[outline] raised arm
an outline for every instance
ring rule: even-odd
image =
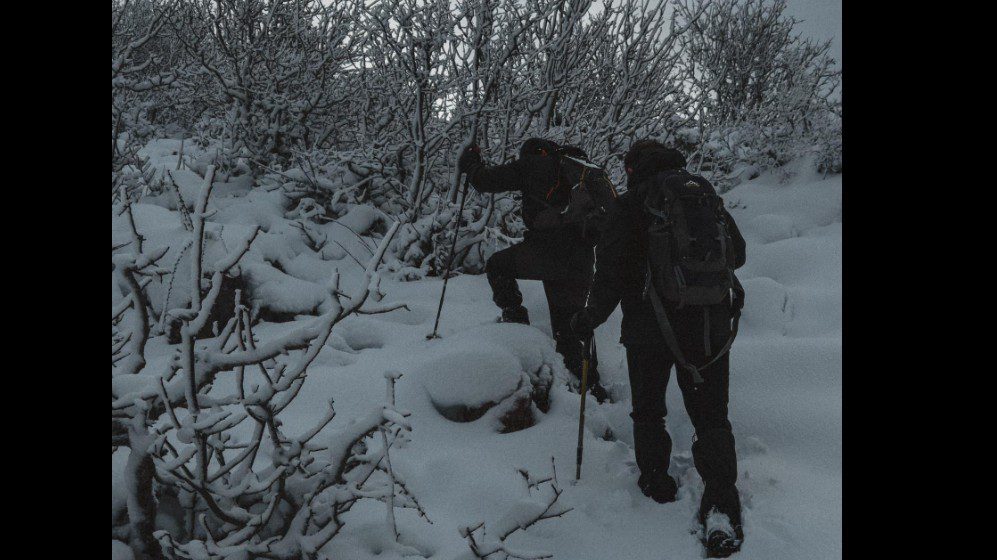
[[[487,166],[480,160],[469,162],[465,171],[473,188],[480,192],[487,193],[495,193],[509,191],[522,191],[525,187],[526,174],[522,160],[516,160],[505,164],[494,166]]]

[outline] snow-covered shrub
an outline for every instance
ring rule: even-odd
[[[213,80],[201,101],[218,121],[222,140],[229,156],[246,159],[256,169],[292,161],[294,147],[309,149],[323,144],[341,104],[349,96],[346,81],[341,75],[345,64],[353,60],[357,36],[351,33],[353,16],[363,4],[356,0],[321,1],[317,0],[191,0],[177,5],[173,35],[178,46],[198,67],[197,73]]]
[[[148,184],[143,161],[137,153],[159,131],[155,125],[160,104],[158,94],[175,82],[177,61],[169,55],[169,48],[163,43],[162,32],[171,14],[172,2],[156,0],[132,2],[112,0],[112,200],[123,191],[130,193],[143,190]]]
[[[842,155],[842,124],[840,111],[829,111],[815,120],[816,135],[816,160],[817,170],[824,174],[835,173],[843,172]]]
[[[508,560],[538,560],[552,558],[553,554],[522,550],[515,547],[508,547],[506,541],[517,532],[528,528],[541,521],[562,517],[574,509],[563,505],[558,501],[563,491],[557,478],[556,465],[551,457],[551,474],[543,478],[536,477],[523,468],[518,471],[523,478],[527,497],[520,501],[494,524],[489,527],[483,522],[461,528],[460,533],[467,541],[468,546],[474,558],[485,560],[497,555]],[[533,491],[537,491],[542,500],[536,502],[533,498]]]
[[[695,137],[679,144],[687,149],[691,167],[708,175],[724,191],[764,169],[778,168],[794,160],[818,154],[817,165],[832,172],[840,171],[840,68],[829,54],[830,41],[817,42],[804,38],[794,30],[797,21],[785,14],[786,0],[697,0],[686,4],[677,4],[677,11],[687,30],[679,39],[684,76],[697,99]]]
[[[624,180],[619,160],[634,140],[653,136],[685,149],[692,165],[725,188],[762,171],[808,155],[827,172],[840,171],[840,74],[826,47],[797,36],[783,0],[718,0],[714,1],[574,0],[394,0],[372,3],[355,0],[199,0],[175,3],[160,0],[112,2],[112,15],[125,14],[115,26],[113,114],[116,170],[141,141],[173,125],[191,145],[187,166],[201,175],[209,164],[224,178],[251,174],[258,184],[278,183],[325,212],[308,220],[338,219],[348,204],[371,206],[404,224],[390,250],[399,279],[442,274],[449,264],[462,183],[454,168],[460,149],[475,140],[487,162],[498,164],[513,158],[524,139],[537,136],[581,147],[618,182]],[[489,254],[520,239],[523,224],[513,217],[520,202],[512,196],[470,194],[466,201],[453,269],[480,273]],[[123,181],[139,192],[146,187],[133,171],[126,181],[115,176],[114,197]]]
[[[171,270],[162,265],[171,246],[148,244],[130,198],[123,196],[114,211],[128,240],[112,246],[112,451],[127,447],[127,459],[112,495],[112,539],[127,541],[135,558],[244,558],[256,556],[291,559],[309,557],[340,532],[345,521],[340,517],[362,499],[385,501],[390,523],[395,507],[413,508],[426,515],[390,466],[390,446],[406,439],[408,413],[395,407],[393,386],[400,374],[386,373],[387,399],[327,436],[322,430],[336,418],[333,402],[316,426],[285,432],[279,417],[299,393],[308,370],[339,322],[355,313],[377,313],[398,308],[376,304],[381,298],[378,268],[399,225],[391,225],[366,263],[362,280],[350,296],[342,291],[338,272],[329,277],[324,308],[308,323],[276,336],[262,337],[253,332],[255,321],[245,293],[235,289],[232,316],[205,333],[221,297],[225,276],[237,268],[263,233],[257,224],[226,244],[206,245],[207,219],[225,211],[207,208],[215,171],[210,165],[190,214],[192,233],[187,270]],[[156,323],[148,288],[163,277],[180,274],[188,276],[186,305],[165,310],[166,322],[179,321],[180,341],[167,360],[147,360],[147,348]]]

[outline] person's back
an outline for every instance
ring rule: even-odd
[[[625,158],[629,188],[612,210],[597,250],[596,272],[586,308],[572,318],[572,327],[582,338],[607,319],[619,302],[623,311],[621,339],[626,349],[632,397],[635,451],[640,472],[638,483],[645,494],[662,503],[673,501],[678,487],[668,472],[672,442],[665,428],[665,392],[672,365],[693,364],[699,368],[677,367],[677,379],[697,438],[693,445],[694,462],[705,484],[699,519],[707,529],[707,548],[711,555],[725,556],[738,549],[743,538],[739,499],[735,485],[737,472],[733,433],[728,419],[729,343],[734,309],[742,303],[726,297],[717,305],[680,305],[665,300],[661,317],[653,304],[654,290],[649,274],[649,228],[652,218],[644,206],[649,196],[679,173],[683,181],[705,181],[687,172],[683,155],[658,143],[645,141],[635,144]],[[735,268],[743,264],[745,243],[730,214],[718,206],[716,218],[726,227]],[[714,513],[728,517],[732,531],[724,533]]]
[[[641,173],[630,180],[633,187],[619,197],[618,202],[610,211],[605,232],[597,249],[598,264],[587,306],[594,322],[600,324],[605,321],[619,303],[623,312],[621,331],[621,344],[665,344],[651,301],[646,297],[648,242],[647,236],[648,218],[644,208],[647,191],[650,185],[662,182],[670,175],[689,173],[659,160],[651,160]],[[745,243],[732,218],[727,213],[734,243],[733,251],[738,257],[738,268],[744,263]]]

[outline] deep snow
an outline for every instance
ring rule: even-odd
[[[642,495],[636,485],[624,351],[618,343],[620,309],[596,333],[601,373],[616,402],[599,405],[589,398],[582,481],[573,483],[579,396],[566,388],[567,373],[553,349],[543,292],[539,282],[520,282],[534,326],[494,324],[497,314],[484,275],[451,278],[440,326],[441,339],[425,340],[431,330],[442,281],[382,282],[386,303],[405,302],[410,310],[350,317],[339,326],[310,370],[303,391],[282,416],[285,427],[306,429],[325,413],[332,397],[339,415],[326,430],[331,433],[384,397],[384,373],[393,369],[403,373],[397,385],[397,406],[411,411],[411,441],[391,453],[393,466],[428,512],[432,525],[406,509],[397,513],[401,542],[433,559],[469,558],[460,529],[484,520],[488,528],[526,501],[540,501],[535,489],[530,495],[517,469],[524,468],[536,477],[550,474],[552,456],[563,493],[561,504],[575,509],[560,518],[544,521],[512,537],[508,544],[570,560],[701,558],[703,552],[693,531],[701,484],[689,454],[693,434],[674,380],[668,389],[668,426],[675,442],[671,470],[681,483],[678,502],[661,506]],[[762,176],[723,195],[748,242],[748,264],[738,272],[748,294],[741,332],[733,347],[730,416],[736,435],[746,540],[739,559],[839,558],[841,549],[841,177],[801,177],[783,184],[775,176]],[[272,202],[265,193],[249,196],[237,186],[230,189],[241,205],[220,198],[217,231],[221,238],[238,240],[240,225],[271,220],[243,268],[270,293],[271,305],[293,311],[322,306],[314,287],[334,265],[344,274],[344,284],[361,269],[343,254],[330,262],[302,252],[283,252],[272,239],[286,227],[265,210]],[[444,419],[430,403],[494,400],[510,393],[523,374],[547,366],[556,376],[548,414],[538,413],[535,427],[500,435],[493,414],[465,424]],[[361,503],[347,514],[345,530],[324,549],[330,558],[383,559],[410,557],[388,544],[383,503]],[[180,228],[178,214],[150,204],[136,206],[136,223],[153,244]],[[160,338],[150,342],[148,373],[162,367],[168,347]],[[323,230],[360,255],[363,250],[357,239],[327,224]],[[261,325],[257,332],[262,336],[292,328],[297,322]],[[120,450],[113,460],[112,487],[123,456]],[[260,209],[259,216],[246,216],[249,207]],[[223,378],[213,390],[227,390]],[[267,265],[279,261],[283,272]]]
[[[745,507],[746,541],[738,559],[839,558],[841,548],[841,177],[781,184],[769,176],[741,186],[724,195],[748,242],[748,263],[739,273],[748,294],[741,333],[733,348],[730,413],[738,445],[740,490]],[[676,383],[671,380],[667,399],[669,429],[675,441],[672,473],[680,476],[680,501],[662,506],[644,497],[636,486],[624,351],[618,343],[620,309],[596,332],[601,371],[618,403],[599,405],[589,399],[582,483],[565,485],[564,504],[576,508],[564,517],[536,526],[513,542],[528,549],[554,553],[555,558],[594,560],[612,558],[652,559],[701,558],[701,548],[692,532],[701,483],[691,464],[692,431]],[[556,383],[551,411],[531,429],[509,434],[494,434],[484,419],[470,424],[449,423],[427,406],[414,378],[399,381],[399,404],[414,411],[412,442],[395,463],[431,513],[436,526],[428,527],[413,517],[404,517],[405,535],[416,535],[438,558],[450,558],[464,548],[456,529],[477,520],[493,521],[525,494],[516,467],[544,474],[553,455],[562,483],[573,478],[578,396]],[[543,291],[537,282],[520,283],[535,327],[485,324],[497,315],[483,276],[452,278],[441,323],[442,341],[421,340],[431,329],[439,280],[392,285],[389,298],[414,303],[412,313],[425,319],[420,325],[394,325],[396,336],[384,338],[385,348],[364,351],[356,363],[334,373],[327,386],[336,394],[360,388],[373,399],[383,391],[376,372],[386,368],[420,369],[411,363],[424,351],[453,342],[454,369],[469,367],[460,357],[480,348],[466,341],[478,339],[482,355],[499,364],[491,345],[551,344]],[[365,537],[359,533],[337,542],[333,549],[348,557],[366,558]],[[522,341],[503,340],[503,329],[518,331]],[[463,373],[474,380],[489,367]],[[602,440],[608,426],[617,441]],[[454,377],[453,368],[440,377]],[[388,318],[363,318],[378,323]]]

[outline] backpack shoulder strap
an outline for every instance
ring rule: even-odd
[[[731,335],[721,349],[707,362],[698,368],[687,361],[681,349],[662,302],[651,280],[651,270],[648,266],[645,288],[645,293],[650,299],[664,339],[675,360],[677,366],[687,370],[692,374],[694,383],[698,384],[704,381],[700,371],[710,367],[723,356],[728,353],[737,335],[743,302],[744,290],[738,279],[732,273],[732,279],[734,286],[734,297],[731,321]]]
[[[685,358],[670,322],[664,309],[664,306],[651,280],[651,272],[649,265],[646,283],[645,290],[650,297],[663,336],[667,345],[672,353],[678,367],[688,370],[692,374],[694,382],[698,384],[704,381],[697,368],[689,363]]]

